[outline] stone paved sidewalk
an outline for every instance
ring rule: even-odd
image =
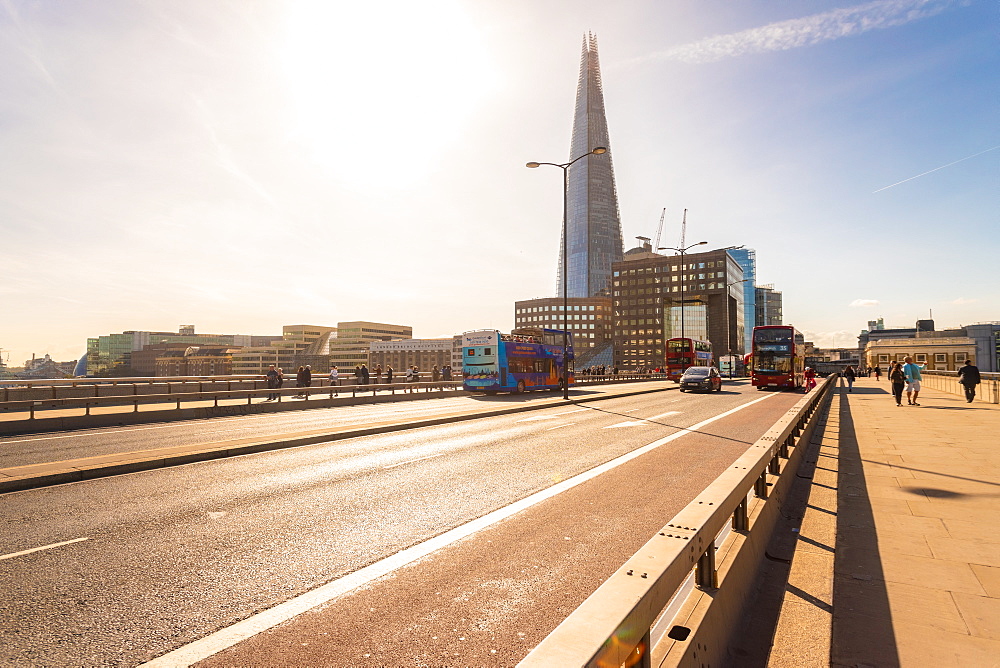
[[[858,380],[852,393],[840,386],[834,396],[825,430],[816,437],[816,468],[808,503],[800,527],[770,661],[771,666],[1000,666],[1000,537],[994,524],[1000,509],[1000,406],[978,402],[968,404],[962,396],[929,389],[920,393],[919,407],[896,407],[887,382],[866,378]]]

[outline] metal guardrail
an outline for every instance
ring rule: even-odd
[[[4,388],[4,400],[0,402],[0,413],[29,413],[29,420],[34,420],[37,412],[58,409],[83,409],[83,416],[89,416],[93,408],[131,405],[137,414],[140,405],[161,404],[180,410],[186,404],[211,401],[216,408],[221,400],[239,400],[251,405],[254,399],[265,399],[273,395],[277,404],[293,399],[352,397],[383,394],[462,390],[462,380],[356,384],[354,378],[342,379],[335,387],[327,384],[304,388],[292,387],[288,381],[282,389],[270,389],[259,376],[225,376],[221,377],[190,377],[114,379],[111,385],[104,384],[104,379],[72,379],[69,385],[45,385],[44,397],[7,398],[13,388]],[[617,382],[662,380],[666,375],[649,373],[578,377],[571,387],[576,387]],[[240,386],[250,385],[249,389]]]
[[[716,538],[730,521],[734,531],[746,532],[751,529],[748,517],[748,493],[765,500],[768,495],[768,474],[777,475],[797,437],[802,433],[826,394],[836,384],[836,375],[824,379],[712,483],[681,511],[517,665],[524,668],[623,666],[650,666],[651,628],[694,569],[696,587],[712,590],[719,587],[715,562]]]
[[[958,382],[958,371],[930,371],[924,370],[921,374],[924,385],[933,389],[964,396],[963,386]],[[981,373],[981,382],[976,388],[976,394],[977,400],[1000,405],[1000,373]]]
[[[266,399],[273,394],[275,403],[298,398],[307,402],[310,397],[331,398],[342,396],[375,395],[379,392],[391,394],[411,392],[430,392],[462,389],[461,381],[356,385],[296,388],[292,387],[239,390],[220,389],[194,392],[175,392],[156,394],[143,394],[61,398],[55,399],[31,399],[0,402],[0,412],[29,412],[29,419],[35,419],[35,413],[43,410],[82,408],[85,415],[91,415],[91,408],[133,405],[133,412],[139,412],[139,405],[154,404],[172,405],[179,410],[186,403],[212,401],[217,408],[220,400],[245,400],[248,405],[255,399]]]

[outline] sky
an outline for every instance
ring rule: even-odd
[[[638,236],[655,237],[665,208],[661,246],[678,245],[683,209],[687,209],[687,243],[706,240],[708,249],[744,245],[757,251],[757,281],[783,292],[785,319],[820,346],[853,346],[869,320],[882,316],[889,327],[908,327],[932,314],[938,328],[1000,320],[1000,282],[992,262],[1000,257],[1000,8],[994,0],[763,1],[681,0],[439,0],[380,2],[211,0],[0,1],[0,354],[13,367],[36,354],[67,362],[85,353],[86,338],[128,330],[172,331],[191,323],[202,333],[280,334],[282,325],[364,320],[410,325],[421,339],[513,325],[513,301],[555,295],[562,205],[560,170],[525,168],[527,161],[565,162],[568,156],[582,38],[596,33],[626,251]]]

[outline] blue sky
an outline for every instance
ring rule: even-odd
[[[820,345],[851,345],[869,318],[904,327],[932,312],[939,328],[1000,319],[993,258],[1000,257],[1000,9],[990,0],[877,0],[873,2],[642,2],[514,1],[362,3],[210,1],[55,3],[0,0],[0,344],[16,366],[33,353],[73,360],[84,351],[86,337],[131,329],[170,330],[193,322],[200,332],[278,334],[282,325],[364,319],[412,325],[420,338],[512,325],[514,300],[554,295],[561,212],[560,173],[525,169],[524,162],[567,160],[582,35],[591,30],[598,38],[626,249],[637,235],[654,237],[662,209],[667,208],[663,245],[677,244],[682,211],[688,208],[688,240],[756,248],[759,281],[783,291],[785,317]]]

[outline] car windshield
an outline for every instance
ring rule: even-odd
[[[689,369],[684,372],[684,376],[691,377],[705,377],[709,375],[710,371],[708,367],[694,367]]]

